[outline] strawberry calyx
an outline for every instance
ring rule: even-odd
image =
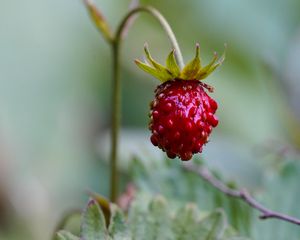
[[[162,82],[179,79],[180,80],[196,80],[200,81],[204,79],[208,76],[218,67],[224,62],[225,58],[225,50],[223,54],[219,59],[215,51],[213,58],[210,63],[205,66],[201,66],[200,52],[200,48],[199,44],[196,44],[196,52],[195,56],[189,63],[185,65],[181,70],[176,61],[175,56],[175,49],[172,50],[168,56],[166,62],[166,66],[161,65],[153,59],[148,48],[147,44],[145,44],[144,49],[147,61],[143,62],[137,59],[136,58],[135,62],[139,68],[160,80]],[[210,91],[214,91],[212,87],[206,84],[202,85]]]

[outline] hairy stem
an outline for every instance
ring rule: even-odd
[[[172,45],[175,50],[175,56],[179,66],[183,68],[184,64],[183,59],[178,43],[174,34],[170,26],[166,20],[159,11],[151,7],[138,7],[133,9],[124,17],[117,30],[113,40],[111,43],[113,58],[113,82],[112,105],[112,116],[111,147],[110,163],[111,165],[111,189],[110,198],[112,202],[116,202],[118,194],[118,184],[117,161],[118,157],[117,153],[118,147],[118,142],[120,126],[121,116],[121,91],[120,68],[120,49],[122,40],[123,32],[128,31],[128,27],[132,25],[128,24],[133,17],[140,12],[145,12],[157,19],[165,31],[170,40]]]
[[[261,219],[271,219],[269,218],[277,219],[295,224],[300,226],[300,219],[284,214],[277,212],[271,210],[261,204],[255,199],[250,195],[246,189],[236,190],[228,187],[221,181],[214,176],[206,167],[202,166],[195,165],[191,163],[187,163],[182,166],[187,170],[193,172],[198,175],[204,180],[210,184],[214,187],[228,196],[240,199],[245,202],[251,207],[259,211],[262,214],[258,217]]]

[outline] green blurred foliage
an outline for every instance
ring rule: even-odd
[[[228,225],[226,217],[222,210],[216,210],[208,214],[204,214],[200,212],[196,205],[192,204],[186,204],[175,210],[170,208],[171,204],[167,200],[161,196],[157,196],[154,198],[141,194],[140,193],[136,200],[132,203],[128,213],[128,217],[126,217],[123,211],[115,205],[111,206],[111,216],[108,228],[106,225],[104,214],[96,201],[90,200],[86,207],[82,216],[82,221],[80,238],[88,240],[126,240],[136,239],[143,240],[171,240],[175,239],[192,240],[206,240],[210,239],[231,240],[237,239],[244,240],[248,239],[241,237]],[[80,239],[69,232],[62,230],[57,233],[57,240],[75,240]]]
[[[260,240],[285,239],[287,235],[291,239],[299,239],[300,235],[300,231],[299,226],[275,219],[259,220],[259,212],[255,209],[250,208],[247,204],[240,199],[231,198],[219,191],[210,184],[204,181],[199,176],[184,169],[180,163],[166,159],[158,163],[146,166],[137,160],[132,160],[131,171],[132,181],[135,183],[139,191],[143,191],[151,195],[162,194],[168,199],[172,201],[171,206],[175,209],[182,204],[189,202],[195,203],[204,211],[212,211],[218,208],[222,208],[226,214],[229,224],[236,229],[240,233],[253,239]],[[260,185],[253,189],[251,194],[261,203],[270,209],[294,216],[300,216],[300,212],[298,204],[300,196],[299,181],[300,161],[293,159],[281,159],[277,162],[273,159],[268,167],[263,170],[263,180]],[[229,185],[231,184],[223,177],[217,176]],[[235,184],[235,187],[240,188],[239,183]]]

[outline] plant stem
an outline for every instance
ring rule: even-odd
[[[112,119],[111,142],[111,153],[110,157],[111,171],[111,189],[110,198],[112,202],[116,202],[118,194],[118,184],[117,161],[118,157],[117,153],[118,149],[118,142],[120,126],[121,116],[121,92],[120,69],[120,47],[122,39],[123,32],[128,30],[128,27],[130,27],[129,22],[133,16],[140,12],[144,12],[148,13],[159,21],[160,25],[162,26],[170,40],[175,51],[175,56],[179,66],[182,69],[184,65],[183,59],[178,43],[174,34],[170,26],[166,20],[159,11],[154,8],[150,7],[138,7],[133,9],[125,16],[121,22],[111,43],[113,59],[113,82],[112,105]]]
[[[111,193],[110,194],[110,198],[112,202],[116,202],[117,197],[118,193],[118,176],[117,161],[118,141],[120,128],[121,114],[121,90],[120,71],[120,67],[119,60],[120,62],[119,49],[119,44],[116,40],[112,43],[113,67],[113,77],[112,100],[112,118],[111,141],[111,154],[110,158],[111,170],[111,179],[110,183],[111,185],[110,189]]]
[[[193,172],[198,175],[204,180],[220,191],[227,195],[227,196],[235,198],[240,199],[246,203],[251,207],[258,210],[262,214],[258,217],[261,219],[271,219],[269,218],[277,219],[295,224],[300,226],[300,219],[284,214],[277,212],[271,210],[261,204],[255,199],[250,195],[246,189],[237,190],[229,188],[228,186],[214,176],[209,170],[209,169],[203,166],[199,166],[192,163],[186,163],[182,166],[187,170]]]
[[[138,7],[131,10],[124,18],[118,28],[115,36],[115,40],[117,44],[121,41],[121,37],[124,30],[129,30],[127,29],[128,25],[127,24],[130,19],[136,14],[140,12],[145,12],[157,19],[167,35],[172,45],[172,46],[175,50],[175,56],[178,64],[181,69],[184,67],[184,63],[181,51],[178,43],[174,33],[173,32],[168,22],[158,10],[152,7],[148,6],[144,7]]]

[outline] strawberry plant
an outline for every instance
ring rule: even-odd
[[[135,186],[133,191],[120,195],[118,186],[119,182],[118,165],[118,142],[121,117],[120,113],[121,99],[120,66],[120,51],[121,43],[137,13],[146,12],[156,18],[165,31],[171,42],[173,49],[167,57],[166,66],[161,65],[153,59],[146,44],[145,46],[146,62],[135,60],[138,67],[160,80],[161,84],[156,88],[154,100],[150,104],[150,119],[149,128],[151,132],[151,143],[166,152],[169,158],[178,158],[184,161],[191,160],[194,154],[201,153],[212,131],[218,124],[218,119],[215,115],[219,104],[207,93],[213,91],[213,87],[202,81],[224,62],[225,54],[218,58],[216,53],[211,62],[203,67],[200,57],[200,47],[196,44],[196,53],[194,59],[185,65],[180,49],[174,34],[169,24],[159,11],[151,7],[137,6],[130,10],[122,20],[115,33],[112,32],[103,15],[90,0],[84,0],[94,22],[112,49],[113,67],[113,89],[110,166],[111,171],[110,188],[111,192],[109,200],[95,193],[91,194],[92,198],[82,212],[80,232],[80,236],[76,236],[64,229],[65,220],[58,227],[58,231],[53,238],[57,240],[73,240],[80,239],[84,240],[119,239],[181,239],[242,240],[247,238],[241,237],[238,231],[246,235],[251,235],[253,231],[251,222],[253,218],[253,210],[257,209],[261,213],[260,218],[265,219],[273,218],[300,225],[300,220],[290,216],[273,211],[262,205],[245,189],[238,189],[235,184],[225,184],[220,177],[210,172],[203,164],[192,163],[188,165],[180,161],[180,165],[172,166],[167,158],[167,164],[149,172],[144,170],[139,161],[133,161],[131,180]]]

